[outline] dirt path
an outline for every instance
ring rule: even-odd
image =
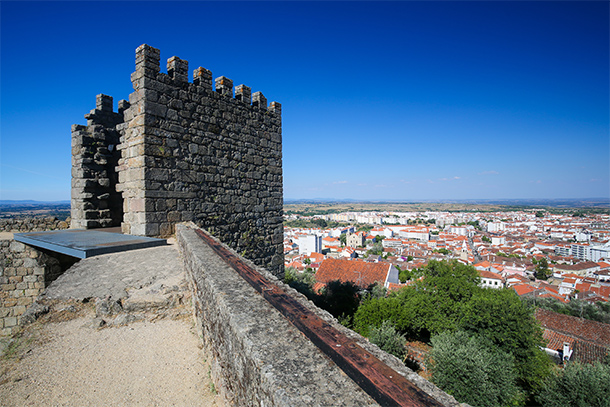
[[[105,256],[82,260],[50,286],[47,293],[55,295],[46,302],[51,311],[27,327],[19,336],[0,339],[0,406],[225,406],[211,381],[209,363],[195,331],[184,272],[175,245]],[[103,271],[105,278],[98,278]]]
[[[0,363],[0,405],[8,406],[222,406],[209,377],[209,365],[188,320],[173,320],[165,319],[154,322],[136,322],[124,326],[99,329],[91,327],[92,315],[64,322],[54,323],[34,323],[19,339]]]

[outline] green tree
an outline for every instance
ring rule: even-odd
[[[347,235],[344,233],[342,233],[339,237],[339,238],[341,245],[341,246],[345,246],[346,244]]]
[[[411,272],[413,278],[417,278],[422,274],[424,278],[407,287],[392,293],[385,299],[370,300],[363,303],[358,310],[355,316],[354,322],[356,330],[366,336],[369,330],[369,326],[379,327],[384,319],[389,319],[395,327],[406,334],[408,338],[428,341],[431,333],[439,333],[445,330],[454,330],[458,328],[462,309],[476,291],[482,290],[478,285],[480,280],[477,271],[472,267],[464,265],[456,261],[449,262],[443,261],[431,261],[421,270]]]
[[[505,289],[482,289],[475,294],[462,310],[463,316],[460,322],[460,328],[474,335],[484,337],[501,350],[512,355],[515,361],[515,365],[522,387],[530,393],[536,391],[550,372],[550,363],[549,359],[540,348],[543,344],[542,337],[542,331],[534,318],[533,311],[522,302],[513,290]]]
[[[410,280],[411,278],[411,273],[409,270],[405,269],[406,270],[399,269],[399,280],[401,283],[405,283],[405,282]]]
[[[482,241],[487,243],[491,243],[491,239],[490,238],[486,236],[482,236]]]
[[[372,328],[370,333],[369,340],[383,350],[403,360],[406,352],[405,345],[406,340],[404,336],[399,333],[389,321],[384,321],[379,328]]]
[[[288,267],[285,271],[284,282],[303,294],[307,296],[309,299],[313,300],[316,296],[313,290],[313,286],[315,283],[315,273],[310,269],[303,272],[298,271],[292,267]]]
[[[353,316],[360,304],[361,298],[360,292],[361,290],[357,285],[352,282],[343,282],[336,280],[327,283],[321,293],[314,299],[314,303],[321,308],[325,309],[337,318],[341,318],[345,323],[343,324],[351,327]]]
[[[318,227],[323,228],[324,228],[328,227],[328,224],[326,220],[322,219],[314,219],[312,222],[318,226]]]
[[[521,297],[520,299],[528,306],[534,308],[536,307],[546,309],[555,312],[576,317],[583,318],[604,323],[610,323],[610,303],[599,302],[594,305],[583,300],[573,299],[566,304],[552,298]]]
[[[369,225],[359,224],[358,223],[357,230],[358,231],[363,231],[368,233],[373,227]]]
[[[536,398],[539,403],[544,407],[562,407],[566,406],[589,407],[610,407],[610,366],[597,362],[592,365],[586,365],[575,362],[570,362],[562,371],[558,370],[546,381],[545,386],[541,389]]]
[[[542,344],[542,333],[533,316],[533,310],[520,300],[515,293],[508,289],[494,290],[480,288],[478,272],[470,266],[466,266],[458,262],[430,261],[428,265],[420,270],[412,270],[414,283],[396,292],[392,292],[385,298],[367,298],[360,306],[354,316],[354,329],[366,337],[372,329],[378,328],[387,320],[409,339],[415,339],[429,342],[431,336],[445,332],[466,331],[469,335],[485,339],[489,346],[512,356],[518,385],[523,389],[525,394],[531,397],[550,373],[550,360],[539,348]]]
[[[413,302],[418,306],[428,308],[427,310],[419,309],[424,315],[426,320],[423,327],[433,334],[439,333],[445,330],[453,330],[458,327],[459,317],[462,313],[462,308],[474,294],[482,289],[478,286],[480,279],[477,271],[473,267],[465,265],[454,260],[450,262],[444,261],[431,261],[424,267],[423,274],[424,278],[417,281],[414,285],[415,296],[417,300]]]
[[[365,337],[368,337],[371,329],[380,327],[385,320],[393,321],[397,320],[399,314],[401,309],[401,303],[395,296],[391,295],[386,298],[377,298],[367,297],[360,305],[354,316],[354,329]]]
[[[535,269],[535,273],[534,274],[537,279],[543,280],[547,280],[552,274],[553,273],[550,271],[548,266],[548,262],[546,258],[541,258],[538,262]]]
[[[542,211],[537,211],[535,214],[536,217],[539,218],[543,218],[544,216],[544,212]]]
[[[521,404],[524,398],[522,393],[516,383],[517,376],[515,372],[512,356],[490,345],[483,339],[479,337],[472,337],[462,331],[458,331],[451,333],[447,332],[432,337],[431,342],[433,346],[428,362],[428,367],[432,374],[432,381],[459,401],[479,407],[511,406]]]
[[[388,290],[381,284],[376,283],[371,286],[370,286],[368,290],[370,293],[371,297],[376,298],[382,298],[386,297]]]
[[[371,249],[366,252],[369,254],[378,255],[382,255],[383,253],[383,246],[381,242],[374,242]]]

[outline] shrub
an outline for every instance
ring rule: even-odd
[[[581,364],[576,362],[571,362],[562,371],[558,371],[547,379],[544,387],[540,391],[535,399],[545,407],[557,407],[570,406],[583,407],[587,406],[596,407],[606,407],[610,406],[610,366],[602,364],[598,362],[592,365]]]
[[[470,337],[463,330],[452,333],[445,332],[431,338],[433,347],[427,365],[432,375],[432,381],[445,391],[452,395],[459,401],[478,407],[491,406],[507,406],[523,404],[524,396],[516,384],[517,376],[514,366],[513,357],[507,353],[501,351],[480,337]]]
[[[391,354],[401,359],[403,359],[406,352],[404,344],[406,340],[405,337],[398,332],[396,330],[390,321],[384,321],[379,328],[374,327],[370,329],[370,333],[369,340],[386,352]]]

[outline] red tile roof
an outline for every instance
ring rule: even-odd
[[[368,286],[377,282],[384,284],[390,267],[390,263],[371,263],[362,261],[352,260],[334,259],[330,258],[324,260],[315,275],[316,281],[325,284],[331,281],[338,280],[344,282],[350,281],[363,288],[367,288]]]
[[[569,343],[570,346],[573,350],[575,340],[574,338],[548,329],[544,329],[543,338],[546,343],[546,347],[550,349],[556,350],[563,349],[563,343],[565,342]]]
[[[484,278],[493,279],[502,280],[502,278],[499,274],[489,271],[484,270],[480,270],[479,273],[480,277]]]
[[[610,351],[610,324],[606,324],[598,322],[557,313],[543,309],[537,309],[535,314],[536,318],[545,330],[549,330],[556,334],[560,334],[572,338],[574,342],[574,354],[573,359],[588,363],[603,359],[608,351]],[[549,333],[545,335],[550,338],[552,334]]]
[[[325,286],[325,284],[323,283],[321,283],[315,282],[312,288],[315,293],[319,293]]]
[[[539,289],[543,289],[554,294],[559,294],[559,292],[558,287],[554,286],[543,281],[542,280],[539,284]]]
[[[538,294],[538,298],[554,298],[554,299],[564,303],[566,303],[570,302],[563,297],[557,294],[547,292],[539,295]]]
[[[606,262],[599,262],[597,263],[600,267],[601,270],[610,268],[610,264]]]
[[[519,284],[512,286],[512,287],[519,296],[530,293],[536,290],[535,288],[527,284]]]
[[[476,267],[489,268],[491,265],[492,264],[488,261],[483,261],[473,265],[476,269]]]
[[[309,258],[313,261],[317,262],[321,262],[324,258],[325,257],[323,254],[316,252],[311,252],[311,255],[310,253]]]

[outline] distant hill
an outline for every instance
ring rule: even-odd
[[[47,202],[28,200],[0,200],[0,218],[17,218],[43,216],[53,216],[59,219],[64,219],[70,216],[70,210],[71,208],[70,201],[63,201]]]
[[[516,207],[536,207],[559,208],[610,208],[610,198],[593,198],[571,199],[457,199],[435,200],[366,200],[344,199],[329,199],[319,198],[317,199],[285,199],[284,203],[288,205],[343,204],[387,204],[391,205],[402,204],[449,204],[472,205],[486,205]]]
[[[0,200],[0,206],[24,205],[70,205],[70,200],[56,201],[45,201],[25,200]]]

